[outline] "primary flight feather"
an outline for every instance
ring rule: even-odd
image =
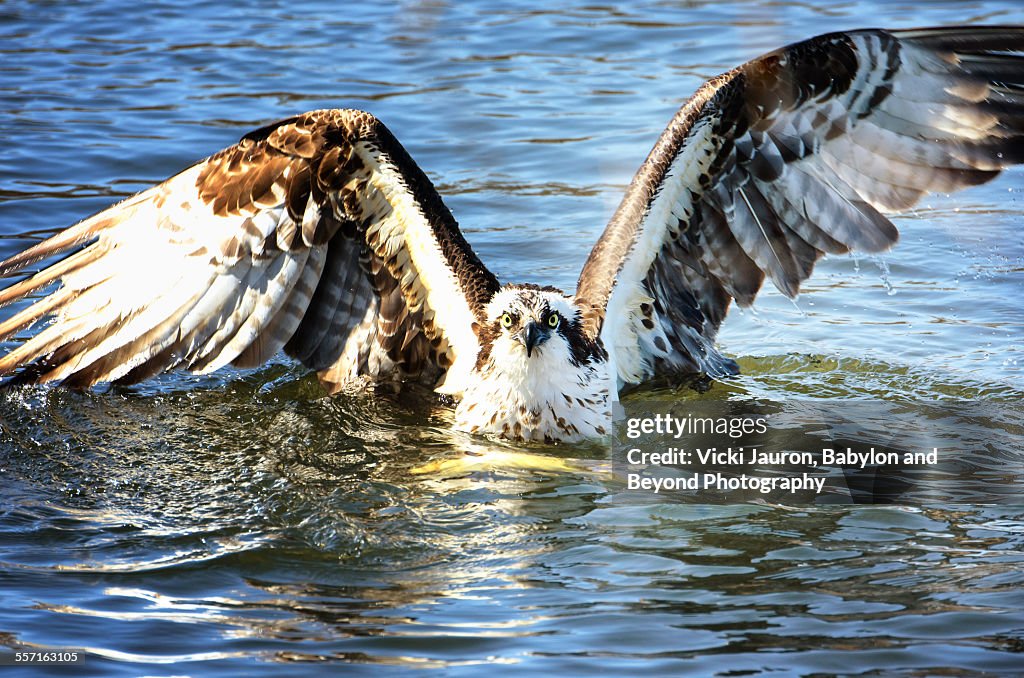
[[[610,431],[610,404],[622,386],[664,375],[735,373],[736,365],[716,351],[714,337],[732,301],[750,305],[767,277],[785,295],[794,296],[821,256],[852,251],[879,252],[895,244],[898,232],[882,212],[908,208],[930,191],[947,192],[987,181],[1024,158],[1024,27],[967,27],[893,31],[867,30],[828,34],[779,49],[707,82],[675,115],[629,186],[624,199],[584,264],[575,294],[529,284],[501,284],[472,251],[433,185],[381,121],[358,110],[317,110],[271,124],[183,172],[0,263],[0,275],[9,276],[43,260],[56,262],[0,291],[0,305],[56,288],[0,323],[0,340],[50,318],[51,322],[0,359],[0,372],[20,383],[57,381],[82,388],[100,382],[132,383],[176,367],[205,373],[226,365],[257,366],[282,349],[315,371],[331,393],[353,381],[427,381],[457,399],[457,428],[521,439],[572,440],[601,436]]]

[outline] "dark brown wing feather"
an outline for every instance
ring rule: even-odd
[[[19,371],[21,381],[61,381],[82,386],[104,381],[133,382],[176,367],[205,373],[228,363],[249,367],[263,363],[283,347],[317,371],[331,390],[362,373],[379,378],[443,372],[462,355],[471,365],[478,347],[472,325],[499,284],[473,253],[433,186],[383,124],[367,113],[351,110],[321,110],[284,120],[250,133],[238,143],[162,183],[0,263],[0,276],[13,274],[39,261],[82,248],[0,292],[0,306],[61,285],[0,323],[0,340],[51,316],[54,322],[0,359],[0,375]]]
[[[895,31],[869,30],[825,35],[777,50],[708,82],[679,110],[636,175],[624,199],[584,265],[576,292],[589,333],[602,336],[613,353],[623,382],[638,381],[657,373],[694,371],[727,372],[732,366],[715,352],[712,341],[732,299],[750,305],[767,276],[784,294],[794,297],[822,254],[885,250],[898,240],[897,230],[881,212],[908,208],[930,191],[946,192],[988,181],[1002,169],[1024,159],[1024,27],[971,27]]]

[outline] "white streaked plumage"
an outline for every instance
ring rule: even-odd
[[[576,359],[573,354],[573,328],[579,327],[579,312],[569,297],[554,289],[515,285],[503,287],[484,308],[484,320],[492,330],[484,333],[486,346],[478,357],[477,375],[466,388],[455,412],[457,428],[471,432],[495,432],[507,437],[531,440],[557,439],[573,441],[605,435],[609,430],[612,378],[603,361],[588,355],[586,360]],[[540,326],[538,342],[528,354],[527,345],[516,334],[531,321]],[[513,324],[508,328],[501,327],[501,317],[508,313]],[[551,328],[546,324],[552,313],[559,319],[557,327]]]
[[[50,290],[0,323],[1,339],[49,318],[51,323],[0,359],[0,372],[15,382],[58,381],[80,387],[103,381],[134,382],[176,367],[205,373],[229,364],[256,367],[282,349],[316,371],[330,393],[357,381],[425,381],[457,399],[456,426],[463,430],[536,440],[578,440],[608,433],[611,403],[621,387],[656,377],[704,373],[721,378],[736,367],[715,349],[714,338],[732,300],[750,305],[766,279],[792,297],[823,254],[887,250],[898,234],[882,211],[906,209],[930,191],[950,191],[991,180],[1001,169],[1024,160],[1024,27],[971,27],[828,34],[769,53],[704,84],[670,121],[584,265],[575,294],[529,285],[501,285],[477,258],[430,182],[388,130],[370,114],[353,110],[317,110],[269,125],[170,179],[0,263],[0,274],[9,275],[49,259],[53,263],[0,292],[0,305]]]

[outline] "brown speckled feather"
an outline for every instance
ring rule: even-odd
[[[256,367],[283,347],[318,372],[331,391],[362,374],[376,378],[436,376],[463,355],[472,364],[479,346],[472,326],[499,284],[473,253],[430,182],[388,130],[370,114],[352,110],[320,110],[281,121],[247,134],[241,141],[163,183],[70,228],[0,264],[4,276],[85,245],[80,250],[0,292],[0,306],[33,295],[59,281],[60,286],[0,324],[0,338],[6,338],[49,316],[54,321],[0,360],[0,372],[25,381],[59,381],[84,386],[103,381],[133,382],[176,367],[205,373],[226,364]]]
[[[636,382],[660,373],[703,371],[719,375],[735,368],[714,350],[713,339],[732,299],[750,305],[767,277],[784,294],[794,297],[822,254],[885,250],[897,242],[897,230],[881,212],[908,208],[930,191],[950,191],[991,180],[1002,169],[1024,159],[1024,27],[969,27],[894,31],[870,30],[824,35],[770,53],[706,83],[677,113],[636,175],[622,203],[586,261],[575,293],[589,334],[602,336],[615,361],[621,382]]]

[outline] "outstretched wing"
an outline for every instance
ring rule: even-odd
[[[1024,27],[971,27],[894,31],[870,30],[824,35],[770,53],[706,83],[677,113],[634,178],[626,196],[584,265],[576,293],[589,334],[602,337],[623,383],[636,383],[655,374],[703,371],[716,376],[736,368],[714,350],[713,339],[732,299],[745,306],[753,301],[766,276],[786,295],[794,297],[822,254],[883,251],[897,242],[897,230],[880,211],[906,209],[930,191],[950,191],[990,180],[1002,169],[1024,159]]]
[[[73,252],[0,292],[0,306],[44,290],[50,292],[0,324],[1,340],[47,317],[54,321],[0,360],[0,375],[19,370],[18,379],[35,382],[56,381],[85,386],[104,381],[134,382],[175,367],[206,373],[225,365],[256,366],[283,348],[319,373],[330,390],[362,373],[377,377],[420,375],[425,370],[448,371],[446,389],[459,391],[458,375],[472,365],[479,347],[473,326],[498,284],[470,248],[430,182],[384,125],[368,113],[352,110],[316,110],[246,134],[241,141],[177,175],[0,263],[0,275],[9,275],[42,260]]]

